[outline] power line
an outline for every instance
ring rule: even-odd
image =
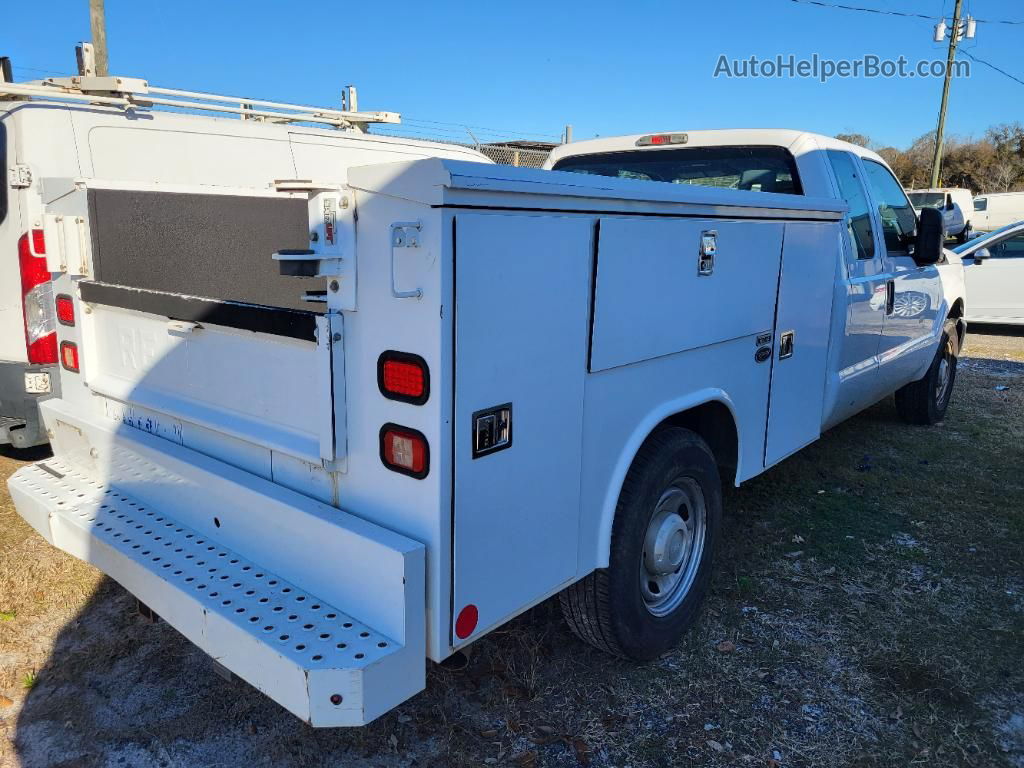
[[[863,12],[908,18],[925,19],[931,21],[935,20],[936,16],[918,13],[878,9],[837,3],[825,2],[821,0],[790,0],[791,2],[812,5],[824,8]],[[1024,20],[1008,20],[974,19],[979,23],[1001,24],[1008,25],[1024,25]]]
[[[1008,72],[989,62],[975,56],[965,50],[961,49],[960,52],[972,60],[985,65],[1001,74],[1022,85],[1024,85],[1024,80]]]

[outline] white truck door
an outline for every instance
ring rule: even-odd
[[[582,430],[594,223],[587,219],[552,215],[461,213],[456,216],[455,315],[453,644],[459,645],[472,634],[479,634],[568,582],[577,572]],[[457,616],[476,615],[467,632]]]
[[[944,298],[941,281],[936,266],[918,266],[908,251],[907,241],[916,232],[917,220],[913,207],[897,180],[885,166],[873,160],[862,159],[869,193],[875,208],[877,228],[882,236],[878,247],[884,251],[885,269],[889,282],[888,304],[879,351],[879,372],[886,392],[892,392],[913,379],[922,362],[934,354],[935,346],[931,341]]]
[[[831,319],[836,246],[840,243],[838,227],[828,223],[786,223],[783,245],[776,316],[775,341],[769,400],[768,427],[765,448],[765,466],[771,466],[819,437],[821,431]]]
[[[825,424],[832,424],[876,401],[883,393],[878,372],[877,355],[887,307],[888,279],[881,250],[877,247],[872,214],[862,173],[854,155],[842,150],[826,150],[826,155],[834,177],[837,195],[850,207],[845,220],[847,230],[835,299],[834,332],[835,336],[830,375],[835,392],[831,412],[825,415]]]
[[[988,248],[990,257],[985,259],[964,258],[968,305],[967,310],[968,317],[1001,322],[1024,322],[1024,232],[1012,236]]]

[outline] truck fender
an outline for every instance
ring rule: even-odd
[[[727,408],[736,426],[737,442],[737,461],[742,462],[742,435],[733,402],[727,392],[718,388],[704,388],[675,399],[664,402],[653,409],[637,424],[622,448],[609,479],[602,502],[596,537],[597,549],[595,561],[597,568],[608,567],[610,552],[610,540],[618,499],[627,473],[642,444],[655,429],[669,418],[707,403],[718,402]],[[737,467],[737,477],[742,476],[741,468]]]

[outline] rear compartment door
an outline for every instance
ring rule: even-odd
[[[252,442],[315,464],[339,458],[344,452],[343,425],[335,415],[335,400],[341,395],[339,414],[344,415],[340,314],[323,312],[324,305],[302,302],[303,291],[321,286],[323,280],[280,277],[271,253],[279,249],[309,247],[307,200],[303,197],[259,193],[203,194],[91,187],[87,192],[92,271],[78,286],[83,305],[81,366],[85,384],[94,393],[158,413],[131,425],[175,440],[177,427],[159,423],[161,414],[207,430]]]
[[[560,216],[459,213],[456,217],[454,490],[453,641],[456,645],[496,624],[572,579],[577,570],[583,404],[594,224],[592,220]],[[475,614],[478,618],[471,634],[456,618]]]
[[[792,222],[786,224],[777,302],[775,337],[764,466],[771,466],[819,437],[821,432],[835,274],[838,254],[841,248],[840,233],[835,224]]]

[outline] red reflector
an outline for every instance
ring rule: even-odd
[[[388,398],[419,405],[425,404],[429,396],[429,371],[425,360],[418,355],[394,351],[386,351],[378,358],[378,383],[381,393]]]
[[[382,461],[389,469],[418,478],[426,477],[429,469],[429,449],[425,436],[416,430],[387,423],[380,431],[380,453]]]
[[[653,145],[661,145],[669,143],[668,137],[663,135],[656,135],[651,137],[650,143]]]
[[[77,346],[75,343],[65,341],[60,343],[60,360],[63,367],[70,372],[79,372],[79,362]]]
[[[460,639],[464,639],[470,636],[476,628],[479,616],[477,606],[470,604],[464,607],[460,612],[456,620],[455,629],[456,636]]]
[[[65,326],[75,326],[74,306],[72,298],[66,295],[59,295],[56,299],[56,313],[58,321]]]
[[[45,336],[27,345],[27,354],[28,362],[32,364],[51,364],[57,362],[57,337],[55,332],[51,332]]]
[[[395,361],[384,361],[384,388],[390,393],[418,397],[422,395],[424,382],[422,368],[410,363]]]

